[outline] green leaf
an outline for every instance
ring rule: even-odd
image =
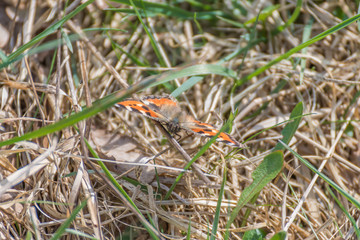
[[[268,7],[262,10],[258,17],[253,17],[253,18],[249,20],[244,23],[245,26],[250,24],[255,23],[258,21],[265,21],[268,17],[272,15],[274,11],[276,11],[282,6],[279,4],[275,4],[277,5],[271,5]]]
[[[285,240],[287,236],[287,233],[285,231],[281,231],[277,233],[269,240]]]
[[[294,135],[300,123],[303,112],[303,106],[302,102],[299,102],[294,108],[292,112],[291,113],[289,121],[293,119],[293,121],[287,123],[281,133],[283,137],[282,141],[287,144],[289,143],[291,139]],[[273,151],[282,150],[284,150],[285,149],[283,145],[281,143],[277,143]]]
[[[244,233],[243,240],[261,240],[265,238],[266,234],[266,232],[264,230],[260,229],[252,229],[254,230],[247,231]]]
[[[270,181],[276,177],[281,170],[283,165],[283,153],[280,151],[275,151],[265,157],[263,161],[254,171],[252,175],[253,181],[251,185],[245,188],[241,195],[239,199],[236,207],[231,214],[230,218],[227,223],[226,228],[227,229],[225,233],[224,239],[229,239],[229,234],[230,234],[229,230],[231,225],[237,216],[241,208],[247,203],[267,185]]]

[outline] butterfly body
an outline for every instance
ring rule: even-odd
[[[166,125],[169,131],[176,134],[183,129],[201,136],[212,137],[216,135],[219,131],[213,125],[195,120],[193,117],[183,111],[178,105],[177,101],[173,97],[169,96],[148,96],[141,99],[141,101],[130,99],[125,100],[118,103],[119,106],[124,108],[128,110],[142,115],[162,123]],[[232,137],[226,133],[222,132],[218,135],[217,141],[222,142],[231,146],[236,147],[244,147],[244,145],[238,142]]]

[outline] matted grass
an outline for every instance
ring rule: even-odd
[[[360,45],[357,4],[353,2],[330,2],[212,1],[207,2],[185,1],[172,2],[122,1],[8,1],[0,3],[1,90],[0,189],[0,239],[57,239],[67,237],[71,239],[268,239],[360,239],[359,223],[360,125],[359,53]],[[189,114],[201,121],[213,124],[248,146],[244,149],[238,149],[181,131],[178,136],[169,134],[160,123],[115,107],[115,103],[125,98],[165,94],[176,97],[185,114]]]

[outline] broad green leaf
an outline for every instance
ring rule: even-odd
[[[245,240],[263,240],[265,238],[266,234],[266,232],[264,230],[260,229],[255,229],[245,232],[242,239]]]
[[[285,231],[281,231],[277,233],[269,240],[285,240],[287,237],[287,233]]]
[[[227,229],[225,234],[224,239],[229,239],[229,234],[230,234],[229,230],[231,225],[236,218],[241,208],[247,203],[267,185],[270,181],[276,177],[281,170],[283,165],[283,153],[280,151],[275,151],[266,156],[262,162],[254,171],[252,175],[253,181],[250,186],[246,187],[243,191],[239,199],[236,207],[231,214],[230,218],[227,223],[226,228]]]
[[[291,139],[294,135],[300,123],[303,112],[303,106],[302,102],[299,102],[294,108],[292,112],[291,113],[289,121],[293,119],[293,121],[287,123],[281,133],[283,137],[282,141],[286,143],[287,144],[289,143]],[[285,149],[283,145],[281,143],[277,143],[277,144],[274,149],[274,151],[279,150],[283,150]]]

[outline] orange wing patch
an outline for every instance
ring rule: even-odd
[[[237,147],[245,147],[244,145],[238,142],[228,134],[223,132],[221,132],[217,138],[216,141],[225,143],[226,144]],[[216,129],[212,128],[208,128],[204,126],[205,127],[199,128],[196,127],[190,128],[191,131],[202,136],[208,137],[212,137],[216,135],[219,131]],[[204,124],[204,125],[208,125],[213,126],[209,124]]]
[[[163,116],[160,114],[152,110],[145,104],[139,101],[131,99],[120,102],[118,102],[118,105],[128,110],[129,111],[144,115],[151,118],[158,119],[163,119]]]
[[[150,105],[154,105],[158,108],[160,108],[165,105],[172,106],[177,106],[177,103],[175,99],[169,96],[165,97],[147,96],[149,97],[145,97],[142,99],[146,104]]]

